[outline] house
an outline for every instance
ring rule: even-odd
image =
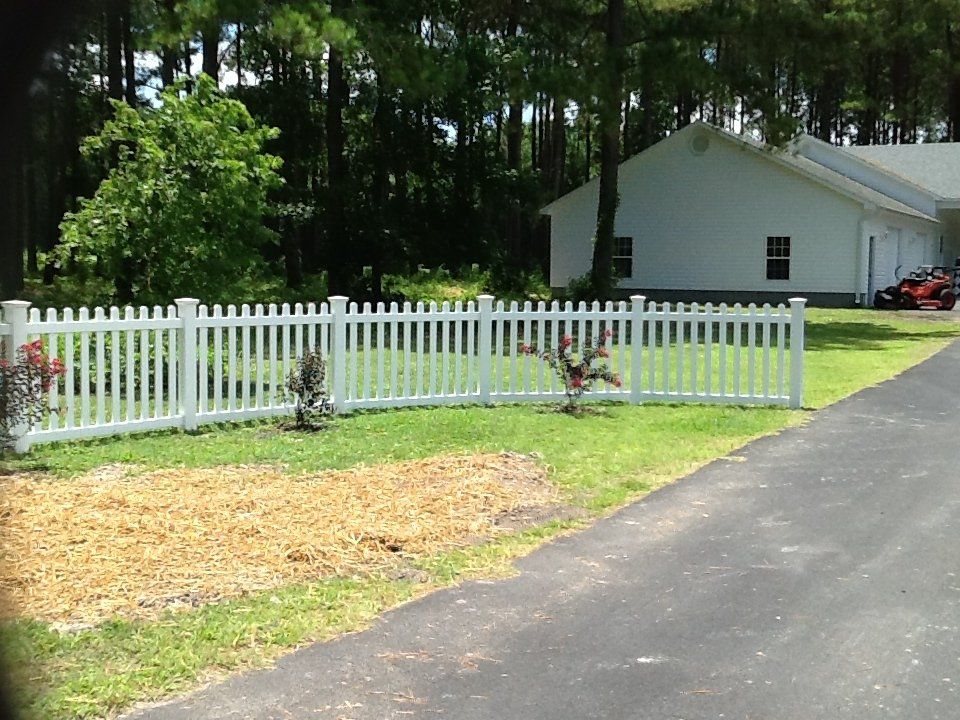
[[[809,297],[811,304],[830,306],[870,305],[875,289],[896,283],[896,277],[923,264],[952,264],[960,251],[960,143],[838,148],[808,136],[801,136],[782,149],[770,149],[754,140],[695,122],[621,164],[614,264],[620,278],[618,288],[624,295],[641,292],[658,301],[780,302],[795,294]],[[559,291],[590,269],[598,196],[598,178],[552,202],[541,211],[551,218],[550,285]]]

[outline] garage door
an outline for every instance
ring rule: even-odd
[[[900,234],[899,245],[898,265],[900,269],[899,273],[900,277],[905,277],[911,272],[916,270],[925,263],[926,240],[923,236],[905,232]]]

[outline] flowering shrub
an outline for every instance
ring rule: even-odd
[[[297,427],[302,429],[312,427],[317,416],[332,414],[333,409],[326,386],[326,364],[320,350],[307,350],[299,360],[287,379],[287,390],[296,397],[295,415]]]
[[[44,350],[40,339],[18,347],[14,362],[4,359],[0,360],[0,448],[11,448],[16,440],[14,433],[18,427],[31,425],[41,420],[49,408],[44,401],[44,395],[66,370],[59,359],[50,359]]]
[[[619,387],[623,386],[621,378],[610,370],[602,360],[608,357],[605,341],[613,335],[612,331],[608,329],[593,343],[587,338],[584,349],[579,359],[575,359],[572,355],[573,339],[568,335],[563,336],[556,349],[543,351],[526,344],[521,344],[519,349],[521,353],[541,358],[556,372],[564,384],[567,399],[564,409],[572,409],[576,400],[585,392],[591,390],[594,382],[601,381]],[[602,361],[597,364],[593,364],[599,359]]]

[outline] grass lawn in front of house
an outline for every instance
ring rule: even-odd
[[[744,408],[727,406],[599,404],[599,414],[574,418],[537,405],[429,408],[360,413],[337,419],[328,430],[312,434],[279,430],[271,423],[204,428],[197,434],[163,433],[39,447],[27,458],[13,462],[10,470],[34,470],[70,483],[70,478],[108,463],[130,463],[149,468],[274,465],[294,474],[458,453],[509,451],[535,455],[546,464],[566,503],[582,507],[592,517],[611,510],[742,446],[750,440],[803,421],[810,414],[777,408]],[[56,719],[108,715],[139,701],[165,697],[227,672],[265,663],[295,645],[363,627],[383,610],[426,591],[470,577],[499,575],[510,571],[510,561],[563,530],[576,527],[583,521],[558,522],[415,560],[423,575],[416,580],[387,578],[381,574],[326,578],[253,594],[148,621],[114,620],[93,628],[61,632],[28,618],[2,628],[2,639],[28,717]],[[934,353],[960,334],[960,325],[937,316],[921,317],[866,311],[813,309],[808,311],[805,404],[814,410],[891,377]]]

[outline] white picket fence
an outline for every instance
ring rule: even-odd
[[[590,396],[606,400],[790,405],[796,409],[802,404],[804,298],[791,299],[789,306],[653,304],[636,295],[627,302],[505,305],[487,294],[467,303],[358,305],[338,296],[318,305],[207,307],[192,299],[179,299],[169,307],[103,308],[39,312],[24,301],[4,301],[0,336],[10,359],[21,344],[41,337],[48,353],[66,363],[66,376],[49,391],[50,416],[23,434],[17,448],[24,451],[33,443],[178,427],[193,431],[199,424],[289,414],[295,402],[284,389],[287,374],[306,348],[319,348],[327,360],[329,388],[336,411],[423,405],[559,400],[565,395],[563,385],[544,362],[519,351],[520,342],[543,349],[556,347],[565,334],[573,338],[573,351],[610,330],[605,342],[610,368],[622,377],[622,387],[597,386]]]

